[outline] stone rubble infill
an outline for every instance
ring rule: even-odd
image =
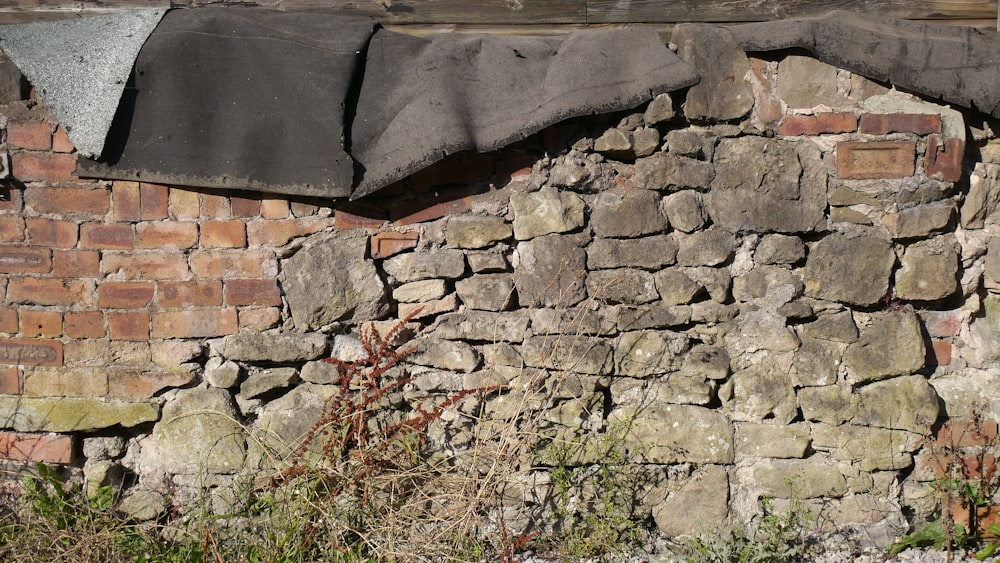
[[[948,562],[946,550],[935,550],[909,549],[891,558],[884,550],[869,549],[862,552],[844,551],[828,552],[808,561],[808,563],[944,563]],[[657,555],[622,556],[618,561],[622,563],[688,563],[688,559],[673,554]],[[957,563],[975,561],[974,552],[957,550],[952,552],[951,561]],[[542,556],[532,556],[521,560],[520,563],[551,563],[561,559]],[[578,563],[601,563],[601,558],[580,559]],[[989,557],[984,560],[985,563],[995,563],[1000,562],[1000,557]]]

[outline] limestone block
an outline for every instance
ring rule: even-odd
[[[826,423],[832,425],[838,425],[853,419],[860,401],[858,397],[854,395],[849,387],[841,385],[828,385],[817,387],[807,387],[798,390],[797,394],[799,405],[806,420]]]
[[[939,414],[939,399],[934,389],[922,375],[897,377],[864,385],[858,389],[859,399],[859,409],[852,422],[857,425],[903,430],[922,435],[929,433]]]
[[[405,283],[432,278],[453,279],[461,277],[465,271],[465,257],[462,251],[454,249],[444,249],[425,252],[411,252],[394,256],[384,261],[383,266],[386,272],[395,279],[397,283]]]
[[[790,108],[810,108],[820,105],[835,107],[840,104],[837,95],[838,90],[837,79],[838,68],[810,57],[793,55],[787,57],[780,62],[778,67],[777,94]]]
[[[660,142],[660,136],[658,130],[654,128],[640,128],[632,133],[632,151],[636,157],[643,157],[651,155],[659,148]]]
[[[704,289],[701,285],[696,283],[681,271],[675,268],[667,268],[656,273],[654,277],[656,286],[664,306],[668,307],[692,302]]]
[[[595,199],[591,213],[590,224],[597,237],[622,238],[633,238],[664,231],[668,226],[666,218],[659,212],[659,197],[657,193],[649,190],[631,190],[626,192],[612,191],[603,192]]]
[[[446,230],[446,241],[448,246],[453,248],[476,249],[490,246],[497,242],[508,239],[512,236],[512,228],[501,217],[460,215],[448,218]]]
[[[203,375],[203,379],[212,387],[225,388],[231,388],[237,383],[240,373],[240,367],[234,362],[218,357],[213,357],[206,362]]]
[[[464,304],[470,309],[497,311],[508,309],[516,301],[513,280],[511,274],[485,274],[457,281],[455,285],[456,292]]]
[[[653,516],[659,530],[668,537],[699,534],[708,529],[713,529],[724,526],[729,514],[729,478],[725,468],[715,465],[710,465],[701,468],[677,491],[672,494],[663,502],[653,507]]]
[[[233,474],[242,469],[246,452],[246,440],[230,395],[224,389],[210,388],[182,389],[163,406],[163,416],[153,429],[150,439],[144,443],[141,460],[142,467],[153,471],[160,470],[170,474],[202,475],[206,473],[223,474]]]
[[[913,465],[913,459],[911,453],[921,446],[923,436],[911,432],[873,427],[849,425],[834,426],[818,424],[813,427],[813,446],[818,450],[830,452],[835,459],[850,462],[857,462],[861,470],[865,472],[903,470]]]
[[[685,188],[702,188],[707,187],[715,175],[714,167],[706,162],[672,154],[657,153],[651,156],[638,159],[635,164],[635,172],[633,180],[638,187],[649,190],[668,191],[674,191]]]
[[[894,239],[902,239],[924,237],[932,233],[942,231],[950,225],[955,208],[955,202],[950,200],[927,203],[896,212],[885,214],[882,218],[882,222]]]
[[[326,335],[319,333],[297,334],[277,333],[263,333],[250,329],[244,329],[237,334],[224,337],[222,344],[222,354],[227,359],[237,361],[284,363],[317,359],[325,354],[328,348]]]
[[[642,270],[627,268],[591,271],[587,276],[586,285],[589,296],[602,302],[615,304],[619,303],[637,305],[650,302],[659,298],[654,280],[653,274]]]
[[[735,436],[735,441],[738,457],[795,458],[804,458],[811,442],[809,425],[802,423],[785,425],[761,423],[741,423],[736,425]]]
[[[797,386],[823,386],[836,384],[838,368],[841,363],[843,351],[846,346],[844,344],[810,337],[801,337],[801,346],[796,352],[793,360],[794,380]]]
[[[955,244],[941,239],[937,239],[908,246],[900,261],[901,265],[895,276],[895,293],[900,299],[922,301],[932,301],[947,298],[959,290],[958,274],[960,258],[955,249]]]
[[[797,415],[798,410],[791,376],[769,361],[763,365],[741,370],[733,374],[733,419],[738,421],[759,422],[768,419],[784,424],[791,422]]]
[[[480,365],[480,355],[473,347],[466,342],[424,338],[418,341],[413,353],[406,357],[405,362],[413,364],[447,370],[458,371],[466,373],[471,372]]]
[[[689,339],[682,334],[668,331],[635,331],[621,334],[615,347],[614,357],[617,375],[641,378],[665,374],[677,370],[689,345]]]
[[[298,370],[294,368],[271,368],[251,372],[240,386],[240,397],[244,400],[257,398],[278,389],[284,389],[296,383],[299,379]]]
[[[758,266],[746,274],[733,279],[732,294],[737,301],[748,302],[755,299],[761,299],[773,294],[782,286],[787,286],[791,291],[790,295],[794,298],[802,295],[804,287],[800,274],[784,268],[772,266]]]
[[[158,402],[146,401],[131,402],[69,397],[26,397],[11,395],[0,395],[0,421],[4,427],[21,432],[87,432],[117,426],[130,428],[146,422],[154,421],[160,418],[160,406]]]
[[[609,418],[612,423],[623,423],[629,429],[624,441],[630,452],[635,452],[636,461],[662,464],[683,463],[728,464],[733,462],[735,454],[733,425],[722,413],[705,407],[689,405],[675,405],[658,403],[645,407],[620,407],[613,410]]]
[[[569,307],[583,300],[586,296],[586,287],[583,281],[586,276],[586,254],[574,238],[558,235],[548,235],[519,243],[517,247],[514,266],[514,282],[521,306]]]
[[[703,24],[680,24],[675,27],[670,41],[678,46],[678,56],[697,70],[701,76],[700,82],[689,89],[684,106],[684,115],[690,119],[734,120],[744,116],[753,108],[754,100],[752,88],[745,78],[750,69],[749,60],[744,52],[737,44],[728,30],[718,26]]]
[[[552,369],[574,373],[598,375],[604,375],[610,372],[612,365],[612,346],[602,339],[582,336],[535,336],[525,339],[522,352],[526,366]]]
[[[301,330],[309,330],[340,320],[350,320],[356,322],[375,319],[388,311],[384,285],[373,264],[365,258],[367,239],[362,233],[342,231],[331,236],[322,238],[282,262],[282,274],[281,285],[287,300],[296,327]]]
[[[806,296],[864,306],[875,304],[886,295],[895,256],[889,243],[872,237],[849,238],[838,234],[830,234],[811,247],[807,260],[804,275]]]
[[[753,459],[748,463],[737,468],[736,475],[739,487],[757,490],[761,495],[782,498],[790,498],[805,499],[827,497],[842,497],[848,490],[846,478],[837,467],[835,461],[824,455],[814,455],[804,459],[777,459],[761,458]]]
[[[687,234],[703,228],[707,220],[707,216],[704,210],[701,193],[691,190],[683,190],[667,196],[662,200],[663,211],[672,227]]]
[[[925,347],[919,322],[915,314],[909,310],[895,310],[876,314],[872,318],[870,324],[862,329],[859,340],[849,345],[844,354],[844,363],[848,370],[847,377],[852,384],[859,384],[913,373],[924,367],[925,355]]]
[[[513,225],[514,237],[520,241],[528,240],[547,234],[569,232],[582,227],[584,223],[584,202],[579,196],[571,192],[563,192],[551,187],[544,187],[536,192],[516,192],[511,194],[511,208],[514,216]]]
[[[801,336],[837,342],[850,343],[856,341],[859,335],[857,326],[850,311],[843,311],[823,315],[812,322],[800,326]]]
[[[731,233],[717,229],[711,229],[690,234],[677,234],[679,248],[677,255],[678,264],[682,266],[718,266],[728,261],[733,257],[735,249],[735,239]]]
[[[427,301],[432,301],[444,297],[447,293],[447,284],[445,280],[439,279],[427,279],[403,284],[393,289],[392,296],[396,301],[406,303],[417,303]]]
[[[643,115],[644,122],[648,125],[654,125],[668,120],[673,118],[675,114],[671,97],[667,92],[656,96],[649,104]]]
[[[635,268],[656,270],[675,262],[678,248],[676,241],[668,235],[656,235],[635,239],[616,239],[596,238],[587,248],[587,265],[589,269]]]

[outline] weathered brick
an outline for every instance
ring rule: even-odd
[[[998,425],[995,421],[965,422],[954,420],[941,426],[935,437],[935,442],[937,446],[950,448],[980,446],[990,446],[996,443],[998,432]]]
[[[217,280],[200,280],[193,281],[159,282],[157,290],[157,305],[161,308],[165,309],[218,306],[222,304],[223,299],[222,282]]]
[[[837,144],[837,173],[840,178],[853,179],[898,178],[914,175],[915,166],[915,142],[842,142]]]
[[[48,273],[51,269],[51,251],[44,248],[38,248],[15,246],[0,246],[0,273]]]
[[[46,151],[52,149],[52,127],[47,123],[36,121],[30,121],[26,122],[10,122],[7,127],[7,144],[9,149],[18,149],[42,151]]]
[[[76,246],[78,239],[78,226],[76,222],[32,217],[25,220],[25,225],[30,242],[34,245],[61,248],[72,248]]]
[[[148,340],[149,336],[150,318],[149,313],[143,312],[108,312],[108,335],[111,340]]]
[[[940,138],[936,135],[931,135],[928,140],[924,163],[925,174],[929,177],[949,182],[958,182],[962,177],[962,165],[964,154],[964,143],[961,139],[949,138],[945,140],[944,145],[940,145]]]
[[[259,216],[261,208],[261,201],[259,197],[243,197],[234,195],[230,197],[231,215],[234,217],[246,218]]]
[[[0,306],[0,332],[11,334],[15,334],[19,331],[18,312],[15,308],[12,307]]]
[[[199,192],[181,188],[169,188],[169,212],[170,218],[177,220],[184,219],[198,219],[200,215],[200,211]]]
[[[231,217],[231,209],[228,197],[223,195],[208,193],[200,193],[201,202],[200,211],[200,217],[205,218],[225,219]]]
[[[280,197],[264,196],[261,201],[260,208],[261,216],[266,219],[285,219],[289,217],[290,212],[290,208],[288,200]]]
[[[54,131],[52,138],[52,151],[59,153],[71,153],[75,151],[75,147],[64,129],[60,126]]]
[[[12,186],[11,184],[0,184],[0,211],[7,212],[21,212],[23,203],[23,190]]]
[[[29,338],[58,338],[62,336],[62,313],[51,311],[21,310],[19,314],[20,318],[21,332],[22,336]]]
[[[168,214],[169,204],[168,193],[168,187],[162,185],[140,182],[139,186],[140,194],[140,220],[151,221],[166,219]]]
[[[238,331],[238,318],[236,309],[205,309],[185,311],[163,312],[154,313],[152,320],[152,338],[204,338],[222,336],[234,334]]]
[[[43,248],[38,248],[0,245],[0,273],[50,273],[52,263],[50,250]]]
[[[64,316],[65,333],[67,337],[74,338],[101,338],[105,336],[104,319],[104,314],[100,311],[79,311],[77,312],[67,312]]]
[[[14,367],[5,367],[0,369],[0,394],[9,395],[18,395],[23,393],[23,381],[21,369]]]
[[[472,196],[480,190],[474,187],[461,187],[443,190],[406,201],[390,209],[390,218],[399,225],[404,225],[430,221],[453,214],[463,213],[471,209],[472,203]]]
[[[105,309],[141,309],[150,303],[154,295],[155,288],[152,282],[117,282],[109,281],[101,284],[98,288],[98,307]]]
[[[93,283],[75,279],[43,278],[13,278],[9,281],[7,300],[11,303],[22,303],[51,306],[62,305],[85,305],[92,301]]]
[[[110,198],[107,189],[93,189],[62,187],[26,187],[24,194],[25,205],[36,213],[70,216],[77,216],[104,217],[110,209]]]
[[[290,201],[290,210],[292,215],[298,218],[310,216],[316,214],[320,208],[318,205],[302,202],[294,201]]]
[[[106,397],[108,388],[107,375],[102,369],[73,370],[69,371],[63,370],[37,369],[24,372],[24,395],[36,397]]]
[[[254,247],[266,246],[271,247],[279,247],[285,245],[294,238],[316,233],[333,224],[333,219],[322,217],[309,217],[298,219],[274,220],[256,219],[247,224],[249,246]]]
[[[942,129],[942,123],[940,115],[934,114],[915,114],[898,113],[894,114],[865,114],[861,116],[859,128],[860,132],[864,134],[883,135],[891,133],[914,133],[920,135],[924,135],[932,133],[940,133]]]
[[[934,366],[948,366],[951,362],[953,350],[952,344],[948,342],[938,341],[934,341],[928,351],[928,364]]]
[[[57,464],[69,464],[73,462],[74,441],[72,436],[57,434],[32,434],[16,432],[0,432],[0,458],[15,461],[21,461]]]
[[[96,277],[100,274],[100,252],[91,250],[58,250],[53,251],[52,274],[57,277],[75,278]]]
[[[135,222],[140,220],[141,216],[141,208],[139,182],[123,181],[114,181],[112,184],[112,198],[113,216],[115,221],[128,222]]]
[[[376,208],[356,204],[343,209],[337,209],[335,213],[335,227],[339,229],[377,229],[383,225],[386,221],[385,216],[385,212]]]
[[[844,112],[822,113],[814,115],[789,115],[781,123],[778,130],[779,134],[785,136],[813,135],[847,133],[855,131],[858,127],[857,119],[853,113]]]
[[[80,227],[80,248],[106,250],[129,250],[133,248],[135,241],[135,235],[132,225],[127,223],[82,223]]]
[[[109,365],[118,368],[136,368],[145,369],[151,366],[151,356],[150,343],[146,341],[113,341],[103,339],[94,339],[68,340],[64,346],[64,359],[66,367],[93,368],[106,369]]]
[[[241,248],[246,246],[247,242],[247,227],[244,222],[235,220],[212,220],[201,223],[200,228],[200,234],[201,246],[204,248]]]
[[[198,241],[198,225],[193,222],[157,221],[155,222],[144,222],[136,224],[137,242],[137,247],[147,249],[184,249],[196,246]]]
[[[238,278],[267,278],[277,276],[277,262],[273,251],[266,249],[236,250],[223,249],[215,250],[192,251],[190,258],[191,271],[197,276],[203,278],[221,279]]]
[[[7,365],[58,367],[63,364],[63,348],[61,342],[53,340],[17,339],[0,339],[0,364]]]
[[[225,285],[225,301],[227,305],[236,306],[249,306],[253,305],[264,306],[280,306],[282,302],[279,287],[274,279],[239,279],[237,280],[226,280]]]
[[[394,232],[384,232],[373,235],[370,239],[370,250],[372,258],[377,259],[386,258],[404,251],[416,248],[419,237],[419,232],[398,233]]]
[[[281,310],[276,307],[260,307],[262,308],[241,309],[239,312],[239,325],[240,329],[248,328],[260,331],[268,329],[277,325],[280,320]]]
[[[4,243],[15,242],[21,242],[25,240],[25,220],[16,215],[0,216],[0,242]]]
[[[75,156],[69,154],[22,152],[11,153],[11,167],[12,175],[19,180],[26,182],[36,181],[55,182],[67,182],[75,180],[76,160]]]
[[[194,380],[194,373],[177,371],[178,372],[153,372],[147,373],[125,372],[115,372],[109,373],[108,396],[114,398],[141,399],[151,398],[158,392],[168,388],[185,386]]]
[[[133,280],[168,280],[185,278],[188,274],[188,265],[183,253],[166,251],[138,251],[134,252],[105,252],[102,257],[101,268],[103,274]]]

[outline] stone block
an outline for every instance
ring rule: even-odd
[[[501,311],[510,308],[516,301],[516,294],[511,274],[485,274],[461,280],[455,282],[455,290],[460,300],[470,309],[475,309],[491,311]]]
[[[430,330],[429,336],[442,339],[478,341],[485,342],[521,342],[528,331],[530,317],[522,311],[499,313],[472,310],[460,313],[442,315]]]
[[[328,349],[326,335],[319,333],[296,334],[264,333],[252,330],[244,330],[236,334],[225,337],[222,342],[222,355],[227,359],[237,361],[285,363],[317,359],[326,353]]]
[[[882,218],[882,222],[894,239],[903,239],[921,237],[946,229],[950,225],[955,209],[955,202],[950,200],[927,203],[896,212],[886,213]]]
[[[436,300],[445,296],[448,290],[446,281],[441,279],[430,279],[406,283],[393,289],[393,299],[399,302],[406,303],[416,303]]]
[[[906,300],[929,301],[944,299],[954,294],[959,289],[958,276],[960,258],[953,244],[949,244],[942,240],[937,239],[908,246],[901,259],[901,266],[895,275],[895,293],[898,298]]]
[[[750,70],[749,60],[728,30],[719,26],[703,24],[680,24],[675,26],[670,41],[678,47],[678,56],[698,71],[701,76],[700,82],[689,89],[684,106],[684,114],[689,119],[731,120],[740,118],[749,113],[755,103],[751,86],[744,78]]]
[[[663,211],[672,227],[677,230],[688,233],[701,229],[707,221],[707,216],[705,212],[701,194],[692,190],[684,190],[665,197],[662,201]]]
[[[581,374],[604,375],[610,373],[612,366],[612,347],[606,340],[584,336],[569,336],[554,335],[550,336],[535,336],[525,339],[522,352],[526,366],[544,368]]]
[[[824,455],[814,455],[804,459],[777,459],[759,458],[737,468],[736,475],[739,487],[752,490],[761,495],[780,498],[806,499],[828,497],[839,498],[848,492],[847,480],[838,468],[835,461]]]
[[[622,268],[635,268],[655,270],[671,264],[675,261],[678,248],[676,241],[668,235],[655,235],[636,239],[611,239],[599,238],[594,240],[587,248],[587,267],[592,270]]]
[[[613,304],[619,303],[637,305],[650,302],[659,298],[654,280],[653,274],[642,270],[627,268],[591,271],[587,276],[586,281],[587,292],[589,296],[602,302]]]
[[[223,389],[213,388],[206,389],[195,388],[180,391],[164,405],[162,419],[154,426],[151,437],[144,443],[141,455],[141,466],[148,471],[161,471],[171,474],[193,475],[218,474],[232,474],[242,469],[246,452],[246,441],[229,393]]]
[[[656,403],[642,407],[624,406],[614,409],[608,418],[611,422],[625,425],[629,430],[623,441],[630,452],[636,452],[634,460],[643,463],[669,464],[690,462],[700,464],[732,464],[735,458],[734,429],[732,424],[723,413],[700,406]]]
[[[791,108],[811,108],[819,105],[838,106],[838,99],[837,68],[811,57],[793,55],[785,58],[779,63],[776,90],[779,97]]]
[[[710,465],[701,468],[677,491],[672,494],[663,502],[653,507],[653,517],[659,531],[668,537],[689,536],[703,533],[707,527],[724,527],[729,514],[730,485],[727,470],[722,466]]]
[[[569,307],[585,299],[587,294],[584,281],[587,274],[585,265],[586,253],[579,245],[575,238],[561,235],[547,235],[519,243],[516,250],[514,265],[514,282],[521,306]]]
[[[109,401],[104,399],[61,397],[43,397],[39,398],[2,395],[0,399],[0,425],[21,432],[86,432],[118,426],[130,428],[146,422],[158,420],[160,416],[160,408],[157,402],[139,401],[135,402]]]
[[[797,423],[786,425],[759,423],[741,423],[736,425],[735,436],[735,443],[738,457],[795,458],[804,458],[811,442],[809,425],[804,423]]]
[[[669,331],[637,331],[620,334],[614,352],[617,375],[639,378],[646,378],[669,374],[678,370],[690,345],[689,339],[682,334]],[[618,404],[630,404],[625,401]]]
[[[836,233],[825,237],[813,246],[808,256],[804,272],[805,294],[810,297],[866,306],[874,304],[886,295],[895,258],[891,245],[885,241],[871,237],[850,238]]]
[[[893,310],[873,315],[868,325],[862,328],[859,340],[849,345],[844,354],[844,363],[848,371],[847,380],[853,384],[861,384],[897,376],[915,373],[923,367],[926,354],[921,328],[915,314],[910,310]]]
[[[857,425],[903,430],[919,435],[926,435],[935,423],[939,412],[939,397],[926,378],[920,375],[896,377],[868,384],[859,388],[859,409],[852,422]]]
[[[634,182],[638,188],[661,191],[674,191],[685,188],[702,188],[707,187],[714,177],[715,172],[711,164],[706,162],[672,154],[657,153],[651,156],[638,159],[635,164]]]
[[[520,192],[511,194],[511,207],[514,216],[513,227],[514,237],[518,240],[528,240],[542,235],[572,231],[582,227],[584,223],[584,202],[579,196],[571,192],[561,192],[551,187],[546,187],[536,192]]]
[[[486,217],[463,215],[452,217],[448,220],[446,230],[446,241],[448,246],[454,248],[473,249],[484,248],[512,237],[512,227],[500,217]]]

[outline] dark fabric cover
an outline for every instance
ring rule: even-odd
[[[932,97],[1000,117],[1000,35],[971,28],[928,24],[888,18],[872,19],[856,13],[836,11],[820,17],[792,19],[742,25],[731,28],[734,36],[744,50],[754,52],[799,48],[807,49],[819,59],[832,65]]]
[[[424,39],[379,30],[370,43],[351,136],[351,152],[362,168],[353,198],[361,197],[441,159],[445,155],[465,150],[482,152],[494,150],[569,117],[615,111],[634,107],[660,93],[696,84],[698,76],[664,45],[653,28],[634,29],[581,31],[558,38],[471,36],[450,34]]]
[[[325,14],[277,12],[259,9],[209,8],[169,11],[141,51],[135,65],[135,89],[126,91],[100,163],[80,158],[78,172],[86,176],[326,197],[363,196],[459,150],[490,151],[569,117],[631,108],[650,99],[653,95],[695,84],[699,77],[664,46],[653,28],[639,28],[575,33],[562,38],[480,37],[449,35],[425,39],[375,29],[370,20]]]
[[[207,187],[234,188],[294,194],[339,197],[350,195],[354,164],[343,147],[344,103],[375,25],[367,18],[226,8],[169,11],[141,49],[135,64],[135,88],[126,90],[104,152],[103,164],[80,158],[77,172],[91,176]]]

